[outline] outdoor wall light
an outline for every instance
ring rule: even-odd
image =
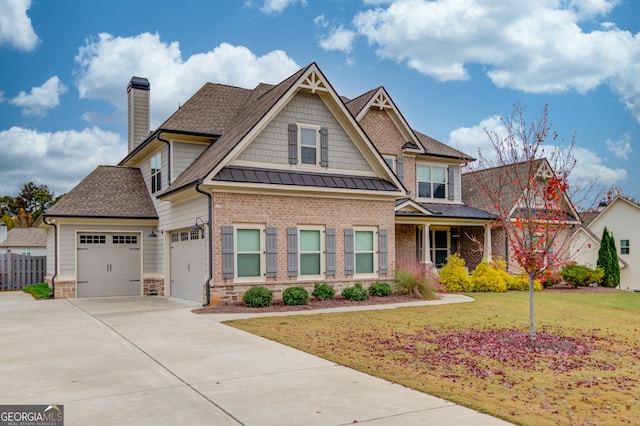
[[[195,223],[191,228],[192,231],[200,231],[204,229],[204,225],[205,227],[207,224],[201,217],[197,217],[195,221]],[[200,224],[198,224],[198,221],[200,221]]]
[[[156,238],[158,233],[162,234],[162,231],[158,230],[158,228],[154,227],[151,232],[148,236],[148,237],[152,238]]]

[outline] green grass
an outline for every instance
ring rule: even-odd
[[[477,300],[472,303],[404,308],[400,309],[281,317],[265,317],[231,322],[227,324],[308,352],[360,371],[447,399],[517,424],[530,425],[567,424],[636,424],[640,416],[640,294],[623,292],[598,294],[541,292],[535,295],[536,323],[540,340],[534,344],[513,340],[514,334],[528,336],[528,293],[509,292],[502,294],[471,294]],[[559,352],[551,352],[542,342],[548,338]]]
[[[38,283],[33,285],[25,286],[23,289],[24,292],[29,293],[36,299],[42,299],[49,298],[49,294],[51,293],[51,289],[47,283]]]

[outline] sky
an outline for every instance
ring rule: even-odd
[[[276,84],[302,67],[315,61],[339,94],[352,98],[383,85],[411,127],[474,157],[492,155],[487,131],[504,132],[503,119],[508,118],[517,103],[529,124],[539,119],[546,104],[552,129],[560,136],[552,144],[567,145],[574,139],[577,163],[571,175],[575,181],[596,179],[604,188],[620,187],[626,196],[640,200],[640,4],[635,0],[228,0],[138,1],[134,3],[117,0],[0,0],[0,195],[15,196],[26,183],[46,184],[56,195],[66,193],[99,164],[117,164],[127,153],[126,87],[132,75],[146,77],[151,83],[151,129],[156,128],[207,81],[251,88],[262,82]]]

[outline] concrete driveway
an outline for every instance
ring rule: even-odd
[[[360,373],[277,343],[220,324],[215,315],[196,315],[190,312],[196,304],[158,297],[143,297],[37,301],[22,292],[0,292],[0,404],[64,404],[65,425],[181,425],[344,425],[358,422],[373,425],[503,425],[507,423],[428,395]]]

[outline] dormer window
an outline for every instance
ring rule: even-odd
[[[159,152],[151,158],[150,172],[151,188],[151,192],[154,193],[162,189],[161,180],[161,168],[162,160],[161,153]]]
[[[328,167],[328,132],[327,128],[315,125],[299,123],[297,124],[289,124],[288,129],[289,164],[294,165]]]

